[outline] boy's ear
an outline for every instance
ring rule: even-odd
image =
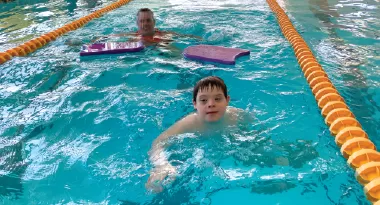
[[[226,99],[227,100],[227,104],[228,104],[230,100],[230,96],[228,95]]]
[[[195,110],[196,108],[196,101],[193,101],[193,104]]]

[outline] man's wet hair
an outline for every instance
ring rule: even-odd
[[[138,16],[140,12],[150,12],[152,15],[153,17],[153,11],[151,9],[147,8],[143,8],[139,9],[139,11],[137,12],[137,16]]]
[[[209,76],[198,81],[193,90],[193,101],[196,102],[197,95],[200,90],[209,89],[207,88],[211,87],[211,89],[217,88],[222,90],[225,97],[227,98],[227,87],[222,79],[216,76]]]

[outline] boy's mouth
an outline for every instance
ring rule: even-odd
[[[216,111],[212,111],[210,112],[206,112],[206,114],[216,114],[218,112]]]

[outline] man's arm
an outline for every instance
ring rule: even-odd
[[[203,38],[199,36],[190,34],[182,34],[171,31],[166,31],[163,33],[168,34],[172,34],[173,36],[186,37],[192,38],[200,40],[203,40]]]
[[[102,36],[95,39],[90,42],[93,43],[94,43],[102,39],[106,39],[110,37],[121,37],[126,36],[135,37],[136,35],[136,33],[135,32],[131,32],[129,33],[113,34],[106,36]]]

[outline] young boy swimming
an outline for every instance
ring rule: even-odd
[[[193,92],[193,105],[197,112],[190,114],[177,122],[160,135],[155,139],[149,152],[150,160],[155,167],[153,169],[146,185],[147,189],[151,189],[158,192],[162,190],[162,188],[159,184],[168,176],[174,178],[176,171],[175,167],[171,165],[165,156],[164,152],[165,146],[165,142],[171,137],[179,134],[188,133],[203,133],[218,130],[224,127],[232,126],[238,123],[240,116],[244,111],[236,108],[228,107],[230,97],[227,93],[227,87],[221,78],[215,76],[212,76],[201,79],[195,86]]]
[[[215,133],[225,129],[228,132],[233,131],[233,127],[243,130],[246,125],[254,124],[254,118],[248,113],[240,109],[228,106],[230,99],[227,93],[227,87],[221,78],[214,76],[209,76],[198,81],[193,90],[193,105],[197,112],[188,115],[173,125],[155,139],[149,152],[149,158],[154,167],[146,184],[146,188],[155,192],[159,192],[163,191],[162,184],[166,177],[169,181],[173,181],[177,173],[176,168],[169,163],[168,159],[165,155],[165,149],[168,145],[167,142],[170,138],[180,134],[189,133],[200,133],[202,137],[206,133]],[[318,155],[314,148],[306,143],[286,143],[290,145],[285,145],[273,143],[269,138],[266,144],[258,143],[244,141],[242,145],[236,145],[242,150],[247,151],[240,155],[232,155],[234,159],[239,161],[246,165],[255,164],[261,166],[270,166],[274,165],[287,166],[291,166],[295,168],[300,168],[306,162],[316,158]],[[262,152],[266,150],[260,149],[256,146],[244,146],[244,142],[255,145],[259,144],[259,147],[270,146],[273,153],[269,156]],[[282,183],[275,185],[276,190],[283,190],[293,187]],[[260,191],[256,186],[254,191]],[[237,142],[239,144],[239,140],[231,140]],[[288,153],[278,155],[279,152],[284,153]],[[262,154],[262,158],[256,156]],[[269,190],[273,190],[272,186]]]

